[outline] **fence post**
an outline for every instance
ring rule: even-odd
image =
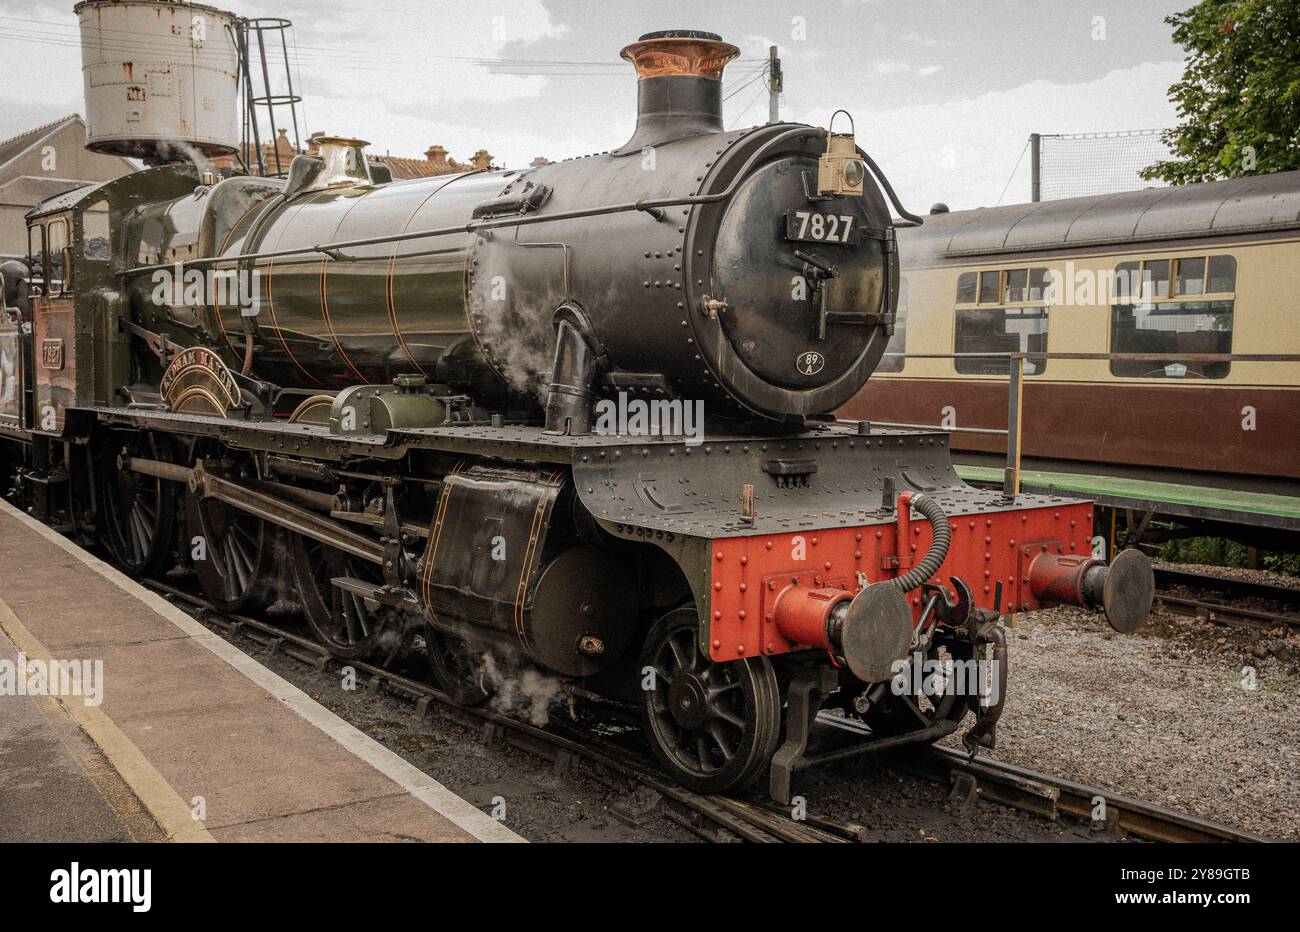
[[[1004,484],[1003,493],[1006,498],[1013,499],[1018,495],[1020,488],[1021,434],[1021,416],[1023,400],[1023,385],[1025,357],[1023,353],[1015,353],[1009,357],[1008,425],[1007,430],[1007,459],[1004,474]]]

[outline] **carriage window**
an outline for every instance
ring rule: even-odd
[[[1045,268],[1034,268],[1029,270],[1029,284],[1028,291],[1025,301],[1040,301],[1045,299],[1047,291],[1050,286],[1049,270]]]
[[[1000,271],[986,271],[979,274],[979,291],[978,302],[982,304],[986,303],[997,304],[1000,290]]]
[[[966,272],[959,275],[956,302],[958,304],[972,304],[976,302],[976,273],[972,272]]]
[[[1139,294],[1141,290],[1140,283],[1141,262],[1123,262],[1116,267],[1114,283],[1114,296],[1117,303],[1124,303],[1131,299],[1131,296]]]
[[[955,353],[978,353],[1047,352],[1048,312],[1046,307],[1018,307],[960,310],[956,311]],[[1004,356],[968,357],[955,359],[956,371],[963,374],[1006,375],[1009,371],[1009,359]],[[1036,375],[1045,372],[1047,363],[1044,359],[1025,359],[1024,369],[1025,375]]]
[[[961,273],[958,279],[956,301],[957,306],[973,304],[988,305],[1029,304],[1045,301],[1050,283],[1050,270],[1045,267],[1036,267]]]
[[[1175,295],[1183,296],[1200,295],[1205,293],[1205,271],[1206,261],[1204,257],[1177,259],[1176,264],[1177,271]]]
[[[1028,269],[1012,269],[1005,272],[1002,302],[1007,303],[1019,303],[1026,301],[1026,291],[1028,279]]]
[[[1156,260],[1143,263],[1143,293],[1155,297],[1167,297],[1169,293],[1169,268],[1170,264],[1168,260]]]
[[[82,214],[83,252],[84,258],[95,261],[107,261],[111,255],[110,228],[107,200],[92,205]]]
[[[1221,255],[1209,257],[1209,292],[1215,294],[1233,293],[1235,289],[1235,276],[1236,266],[1235,259],[1231,256]]]
[[[1118,354],[1188,355],[1231,354],[1236,262],[1231,256],[1192,256],[1173,259],[1123,263],[1117,267],[1115,296],[1111,325],[1111,352]],[[1144,360],[1110,360],[1111,375],[1133,378],[1218,379],[1228,376],[1231,363],[1159,358]],[[1205,300],[1208,296],[1229,296],[1227,300]]]
[[[1047,352],[1048,311],[1041,303],[1047,300],[1051,274],[1047,267],[1021,268],[978,272],[963,273],[958,280],[954,353],[978,353]],[[956,372],[964,374],[1005,375],[1009,372],[1009,359],[992,355],[960,358],[955,359]],[[1039,375],[1046,369],[1046,360],[1025,360],[1025,375]]]
[[[898,291],[898,304],[894,332],[887,343],[885,352],[876,371],[884,373],[896,373],[902,371],[906,362],[902,355],[905,351],[908,302],[908,279],[901,276]]]

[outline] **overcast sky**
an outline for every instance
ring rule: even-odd
[[[463,160],[482,146],[506,167],[520,167],[538,155],[557,158],[606,150],[626,141],[634,123],[635,79],[617,51],[644,31],[691,27],[717,32],[743,50],[725,78],[727,126],[744,126],[767,120],[767,96],[758,75],[769,45],[778,45],[785,71],[781,118],[823,124],[834,109],[845,108],[855,117],[859,142],[875,157],[911,210],[942,200],[957,208],[1029,200],[1028,158],[1012,173],[1030,132],[1071,133],[1164,128],[1177,122],[1166,91],[1181,76],[1183,56],[1162,19],[1193,0],[768,0],[480,0],[443,3],[438,0],[217,0],[214,4],[246,16],[282,16],[294,21],[296,79],[304,96],[306,128],[371,140],[373,151],[418,158],[435,141]],[[73,2],[32,3],[0,0],[0,135],[6,136],[84,107]]]

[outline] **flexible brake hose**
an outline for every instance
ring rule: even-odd
[[[946,514],[937,501],[922,494],[915,494],[910,501],[910,507],[914,508],[928,520],[933,530],[933,538],[929,549],[924,558],[906,574],[889,581],[902,592],[908,592],[916,588],[929,579],[939,568],[948,553],[951,537],[951,531]]]

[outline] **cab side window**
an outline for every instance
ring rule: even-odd
[[[65,293],[65,279],[69,271],[64,267],[67,256],[65,250],[68,245],[68,225],[65,219],[60,218],[50,221],[47,227],[47,249],[49,272],[49,286],[46,293],[56,295]]]
[[[29,242],[28,251],[31,270],[32,285],[40,287],[43,293],[47,291],[46,287],[49,277],[46,260],[46,229],[43,223],[34,223],[29,228]]]
[[[111,232],[108,202],[103,200],[92,205],[82,213],[82,257],[91,261],[108,261],[112,255]]]

